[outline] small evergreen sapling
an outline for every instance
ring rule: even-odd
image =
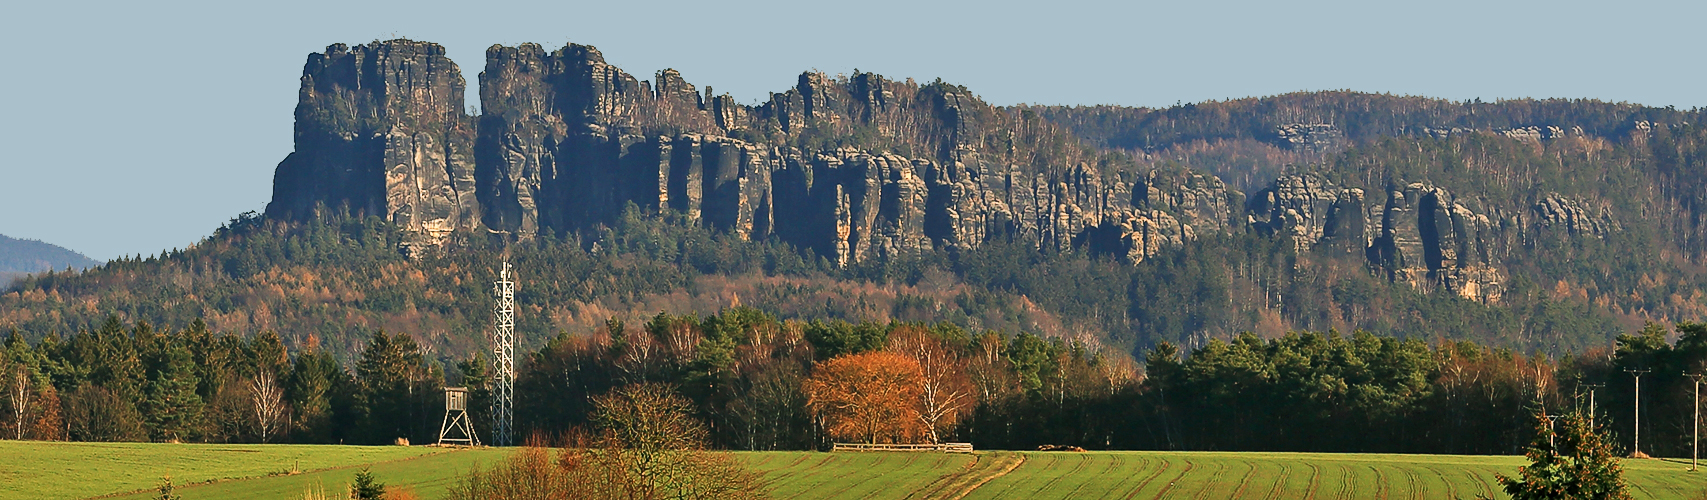
[[[162,477],[160,482],[157,487],[158,495],[154,498],[157,500],[181,500],[181,496],[174,493],[175,488],[170,475]]]
[[[380,500],[385,498],[386,490],[385,484],[376,482],[375,477],[368,468],[365,468],[356,474],[355,483],[352,489],[353,499],[360,500]]]
[[[1497,476],[1505,491],[1516,500],[1578,499],[1583,500],[1630,500],[1623,477],[1621,466],[1615,457],[1610,444],[1582,412],[1571,411],[1558,420],[1559,431],[1556,435],[1547,414],[1537,413],[1537,434],[1526,454],[1532,465],[1520,467],[1518,477]]]

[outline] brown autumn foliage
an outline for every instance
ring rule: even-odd
[[[965,368],[966,362],[960,353],[924,328],[917,326],[903,326],[890,333],[888,350],[912,358],[920,367],[919,393],[916,403],[921,424],[931,443],[940,443],[963,420],[968,416],[976,405],[975,390]]]
[[[489,470],[475,469],[451,489],[451,498],[463,500],[492,500],[566,498],[596,500],[713,499],[757,499],[766,497],[759,475],[748,470],[727,453],[705,451],[705,427],[691,416],[691,403],[666,385],[631,384],[594,398],[595,419],[604,432],[591,446],[572,444],[553,451],[535,440]]]
[[[835,440],[871,443],[914,443],[926,438],[927,434],[917,403],[921,398],[921,384],[923,377],[919,362],[907,356],[887,351],[875,351],[838,357],[818,364],[803,386],[808,406],[821,420],[827,433]]]

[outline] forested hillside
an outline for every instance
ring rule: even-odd
[[[185,249],[119,259],[93,269],[28,276],[0,293],[0,319],[59,392],[144,399],[144,374],[122,382],[67,350],[75,342],[160,344],[156,334],[278,343],[279,359],[348,377],[381,339],[403,339],[422,383],[439,384],[486,347],[494,272],[506,259],[519,270],[518,331],[529,371],[557,365],[531,382],[591,395],[629,381],[668,382],[683,387],[727,447],[811,447],[822,441],[817,426],[743,420],[799,410],[801,392],[749,393],[797,385],[830,356],[880,350],[897,327],[926,326],[961,354],[1007,368],[955,433],[998,446],[1029,446],[1049,441],[1120,447],[1508,452],[1523,441],[1524,412],[1570,404],[1563,381],[1613,383],[1615,369],[1664,362],[1676,371],[1700,369],[1698,324],[1707,305],[1707,132],[1700,112],[1578,100],[1451,101],[1346,92],[1305,93],[1167,108],[990,106],[961,86],[811,72],[763,105],[745,106],[690,85],[672,70],[643,82],[606,63],[593,47],[494,46],[481,76],[484,116],[471,116],[435,96],[461,96],[462,77],[436,44],[396,40],[314,53],[305,69],[295,152],[281,163],[269,211],[244,214]],[[623,360],[624,325],[642,325],[657,342],[685,341],[637,375]],[[536,429],[557,433],[580,423],[584,410],[571,407],[524,410]],[[1288,427],[1263,431],[1253,416],[1296,406]],[[1476,422],[1442,424],[1441,415],[1462,415],[1472,392],[1486,408]],[[1228,384],[1274,392],[1269,399],[1231,405]],[[1314,426],[1368,430],[1345,440],[1287,430]],[[202,399],[221,397],[209,379],[257,376],[242,370],[199,378]],[[1249,434],[1193,430],[1201,422],[1237,423]],[[1451,434],[1474,428],[1499,438],[1467,445]],[[358,409],[342,422],[326,429],[360,429]],[[1424,435],[1382,434],[1400,422]],[[746,333],[725,332],[733,313]],[[1131,416],[1114,429],[1104,416]],[[779,331],[792,348],[769,344]]]
[[[45,272],[51,269],[84,269],[100,265],[100,262],[68,249],[40,241],[13,238],[0,234],[0,286],[7,285],[15,278],[31,273]]]
[[[1682,113],[1599,103],[1457,104],[1356,94],[1309,95],[1317,109],[1290,104],[1297,96],[1157,111],[1086,108],[1042,110],[1096,138],[1090,117],[1177,115],[1176,126],[1208,130],[1290,155],[1306,146],[1260,142],[1254,131],[1277,119],[1245,108],[1279,109],[1297,119],[1381,104],[1443,113],[1449,124],[1533,123],[1529,117],[1565,117],[1589,126],[1583,132],[1543,138],[1489,130],[1391,136],[1362,131],[1325,143],[1317,161],[1289,164],[1244,206],[1248,222],[1225,233],[1204,233],[1135,263],[1088,232],[1063,249],[1017,234],[975,247],[904,253],[851,263],[771,238],[746,238],[673,211],[632,207],[611,224],[509,244],[470,235],[456,236],[450,250],[408,257],[409,232],[379,218],[326,211],[319,219],[281,220],[246,214],[190,249],[122,259],[92,271],[26,279],[0,298],[0,321],[32,338],[87,329],[110,314],[175,326],[202,317],[216,330],[243,333],[275,330],[292,346],[312,335],[347,360],[374,327],[414,332],[434,348],[466,353],[485,336],[487,284],[505,250],[522,270],[523,338],[535,345],[558,332],[586,332],[610,317],[638,318],[661,310],[679,314],[743,303],[787,317],[952,321],[968,326],[1091,340],[1133,353],[1163,340],[1193,346],[1248,330],[1268,338],[1293,329],[1366,331],[1389,336],[1462,339],[1560,355],[1602,345],[1645,321],[1668,322],[1697,319],[1707,299],[1699,290],[1702,208],[1703,131]],[[1407,194],[1436,197],[1469,213],[1423,243],[1396,241],[1382,248],[1384,207]],[[1674,125],[1613,126],[1613,113],[1664,115]],[[1349,130],[1410,131],[1413,125],[1374,125],[1369,111],[1344,126]],[[1358,207],[1338,207],[1336,195],[1359,191]],[[1463,247],[1457,260],[1440,256],[1442,245]],[[1129,137],[1133,128],[1107,127],[1107,137]],[[1453,276],[1471,276],[1474,294]],[[1223,143],[1205,151],[1243,148]],[[1219,106],[1244,111],[1207,113]],[[1332,134],[1337,124],[1310,133]]]

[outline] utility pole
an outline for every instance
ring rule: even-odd
[[[1549,445],[1550,451],[1554,456],[1558,455],[1558,451],[1555,444],[1556,428],[1556,421],[1563,416],[1561,415],[1544,415],[1543,416],[1548,419],[1549,425]]]
[[[1640,390],[1640,377],[1651,370],[1644,369],[1626,369],[1625,371],[1633,375],[1635,382],[1635,396],[1634,400],[1635,422],[1635,429],[1634,444],[1632,456],[1640,453]]]
[[[1692,403],[1694,411],[1692,449],[1692,466],[1690,472],[1698,471],[1699,445],[1700,439],[1699,435],[1700,427],[1700,386],[1702,382],[1704,374],[1700,373],[1690,374],[1686,372],[1685,375],[1693,379],[1694,383],[1694,399]]]
[[[1589,420],[1591,429],[1598,429],[1595,427],[1597,407],[1596,406],[1596,389],[1603,387],[1603,384],[1585,384],[1590,390]]]

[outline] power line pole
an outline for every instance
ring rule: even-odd
[[[1549,427],[1549,447],[1551,454],[1557,456],[1558,452],[1555,441],[1556,431],[1556,421],[1563,416],[1561,415],[1545,415],[1544,413],[1543,417],[1548,419]]]
[[[1694,411],[1693,426],[1692,453],[1692,466],[1690,470],[1693,472],[1698,470],[1699,445],[1700,441],[1699,433],[1700,427],[1700,387],[1704,374],[1700,373],[1690,374],[1686,372],[1685,375],[1693,379],[1694,383],[1694,398],[1692,406]]]
[[[1635,419],[1635,429],[1634,444],[1632,456],[1640,453],[1640,376],[1651,371],[1646,369],[1626,369],[1625,371],[1632,374],[1635,380],[1635,401],[1634,405]]]
[[[1589,420],[1591,429],[1598,429],[1595,427],[1597,407],[1596,406],[1596,390],[1601,387],[1603,387],[1603,384],[1585,384],[1590,390]]]
[[[516,378],[514,362],[514,310],[513,303],[515,287],[508,262],[504,260],[499,278],[494,287],[497,303],[495,310],[494,349],[493,425],[493,445],[498,446],[513,446],[512,438],[514,383]]]

